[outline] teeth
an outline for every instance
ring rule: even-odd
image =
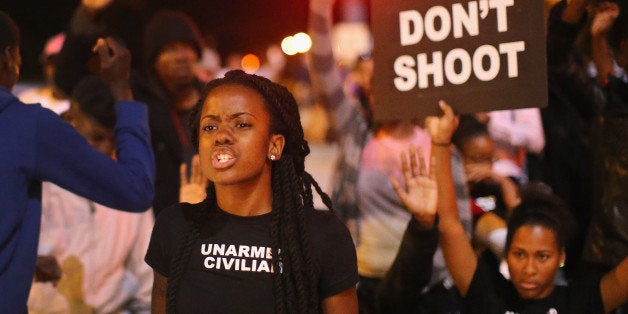
[[[231,156],[227,154],[221,154],[217,156],[218,161],[221,162],[225,162],[229,160],[230,158],[231,160]]]

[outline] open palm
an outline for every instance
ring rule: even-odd
[[[395,178],[391,177],[391,182],[396,192],[406,207],[420,224],[426,227],[431,227],[437,210],[437,183],[434,175],[428,173],[420,150],[410,147],[409,152],[409,159],[404,152],[401,156],[402,171],[405,179],[405,190]]]

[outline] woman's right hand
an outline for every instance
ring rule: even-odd
[[[443,112],[443,115],[439,117],[428,117],[426,120],[426,127],[429,132],[431,136],[432,143],[437,144],[447,144],[451,143],[451,138],[457,127],[459,122],[459,117],[455,115],[452,107],[448,105],[445,101],[441,100],[439,102],[439,106]]]

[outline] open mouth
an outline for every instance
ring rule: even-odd
[[[230,152],[222,150],[223,151],[218,151],[214,153],[212,160],[212,166],[216,169],[222,169],[227,168],[231,166],[235,163],[236,159],[234,155]]]

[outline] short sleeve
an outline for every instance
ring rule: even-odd
[[[153,270],[166,277],[169,277],[170,261],[172,256],[177,248],[176,244],[178,239],[176,235],[181,233],[176,230],[185,224],[179,205],[176,204],[161,211],[157,217],[152,232],[147,252],[144,260]]]
[[[312,249],[320,267],[319,294],[322,299],[332,296],[355,286],[358,281],[356,250],[349,232],[345,225],[332,213],[325,211],[317,211],[313,222],[310,229],[312,242]]]

